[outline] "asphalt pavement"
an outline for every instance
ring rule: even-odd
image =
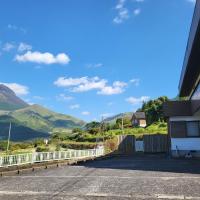
[[[38,171],[23,173],[19,175],[6,176],[0,177],[0,200],[73,200],[108,200],[115,199],[119,200],[138,199],[200,199],[200,160],[182,160],[170,159],[163,156],[148,155],[142,156],[136,156],[125,156],[99,160],[90,161],[76,165],[68,165],[56,168],[38,170]]]

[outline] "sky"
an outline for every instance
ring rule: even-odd
[[[0,12],[0,82],[14,90],[16,94],[29,103],[42,105],[54,111],[75,116],[87,121],[96,120],[123,112],[132,112],[138,109],[143,102],[165,95],[172,99],[178,95],[178,84],[184,57],[190,27],[195,4],[195,0],[58,0],[46,0],[42,1],[28,0],[1,0]]]

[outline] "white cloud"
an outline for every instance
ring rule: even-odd
[[[129,13],[128,9],[124,7],[124,6],[126,2],[126,0],[119,0],[116,6],[115,5],[115,10],[117,10],[117,15],[113,20],[114,23],[118,24],[122,23],[129,18]]]
[[[81,114],[86,116],[91,114],[89,113],[91,112],[86,111],[83,111]]]
[[[32,49],[32,46],[28,44],[21,42],[18,47],[18,52],[28,51]]]
[[[15,45],[11,43],[5,43],[3,46],[2,50],[8,52],[15,48]]]
[[[94,64],[87,64],[86,67],[89,68],[98,68],[103,66],[103,64],[101,63],[98,63]]]
[[[144,0],[134,0],[139,3],[144,2]]]
[[[119,10],[118,13],[118,14],[113,20],[114,23],[118,24],[122,23],[129,18],[129,13],[128,9],[124,8],[123,8]]]
[[[71,97],[73,96],[68,96],[64,94],[58,94],[60,95],[56,96],[56,99],[59,101],[69,101],[75,98]]]
[[[32,62],[42,64],[68,64],[70,60],[69,56],[64,53],[60,53],[56,55],[54,55],[50,53],[47,52],[43,53],[37,51],[33,52],[31,51],[29,51],[22,55],[16,55],[15,60],[17,60],[19,62]]]
[[[141,13],[141,9],[137,8],[139,9],[135,9],[133,12],[135,16],[139,15]]]
[[[119,81],[115,81],[111,86],[107,85],[107,83],[108,81],[104,79],[100,79],[99,77],[91,77],[93,78],[85,77],[75,78],[71,78],[59,77],[54,83],[56,86],[61,87],[65,87],[70,89],[70,91],[75,92],[84,92],[93,90],[97,90],[97,94],[106,95],[119,94],[125,91],[124,90],[124,89],[127,85],[127,83]]]
[[[136,86],[139,86],[140,82],[140,79],[136,78],[132,79],[129,81]]]
[[[115,5],[115,9],[122,9],[123,8],[126,1],[127,0],[119,0],[116,6]]]
[[[19,31],[25,34],[27,31],[25,28],[16,26],[17,25],[9,24],[8,24],[7,28],[11,30],[18,31]]]
[[[73,104],[75,105],[70,105],[69,108],[73,110],[73,109],[77,109],[81,107],[80,106],[79,104]]]
[[[27,95],[29,92],[29,88],[26,86],[20,84],[14,83],[0,83],[1,84],[5,85],[6,86],[15,92],[15,94],[20,96]]]
[[[124,91],[123,87],[116,86],[112,87],[114,86],[105,86],[105,87],[101,89],[101,90],[96,93],[102,95],[107,95],[120,94],[124,92]]]
[[[151,98],[148,96],[142,96],[138,98],[134,97],[130,97],[126,99],[126,101],[133,105],[135,105],[140,104],[149,100]]]

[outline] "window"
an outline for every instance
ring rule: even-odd
[[[171,137],[173,138],[177,138],[194,137],[200,137],[200,121],[173,121],[170,123]]]
[[[200,136],[199,123],[199,121],[189,121],[191,122],[187,122],[187,136],[190,137],[196,137]]]
[[[173,121],[170,123],[170,127],[171,137],[174,138],[183,138],[187,137],[186,122],[184,121]]]

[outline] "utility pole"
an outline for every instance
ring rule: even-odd
[[[122,128],[122,134],[124,134],[124,121],[123,117],[124,117],[122,112],[122,126],[121,124]]]
[[[104,120],[103,122],[104,119],[102,115],[102,119],[101,123],[102,125],[101,126],[101,130],[103,137],[103,144],[104,142]]]
[[[11,129],[11,123],[10,121],[9,132],[8,136],[7,149],[7,154],[8,152],[10,143],[10,139]]]

